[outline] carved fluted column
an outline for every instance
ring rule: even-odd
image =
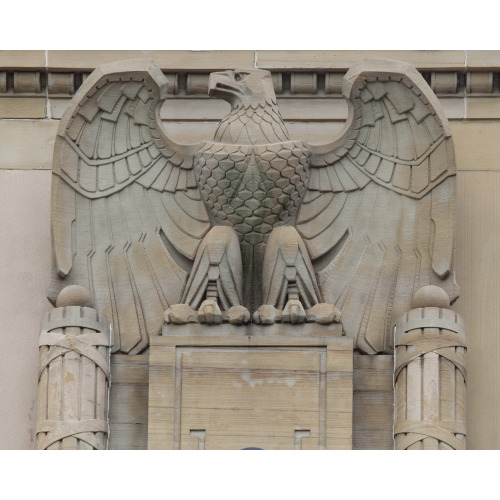
[[[55,308],[46,315],[42,322],[39,344],[40,361],[37,442],[37,449],[106,449],[108,440],[108,403],[110,360],[110,326],[107,318],[92,307],[92,297],[83,287],[69,286],[59,294]]]
[[[426,286],[417,291],[414,297],[411,310],[397,322],[395,336],[395,449],[465,449],[466,426],[466,339],[464,323],[460,316],[449,309],[449,298],[443,290],[434,286]]]

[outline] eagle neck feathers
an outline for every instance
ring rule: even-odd
[[[238,103],[234,104],[231,111],[220,123],[216,131],[214,139],[216,142],[235,144],[260,144],[282,142],[289,140],[289,135],[278,108],[275,98],[267,98],[257,103]]]

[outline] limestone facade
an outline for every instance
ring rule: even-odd
[[[0,405],[0,449],[34,449],[37,415],[38,340],[41,318],[52,308],[45,297],[50,275],[51,258],[50,237],[50,188],[53,147],[60,119],[74,92],[96,66],[103,63],[140,57],[152,58],[172,83],[170,97],[162,111],[162,118],[169,135],[178,142],[190,143],[211,137],[221,119],[228,111],[227,103],[207,97],[209,72],[235,67],[271,70],[279,106],[291,138],[326,143],[342,129],[348,111],[341,94],[341,78],[354,63],[365,57],[393,58],[412,63],[421,73],[436,94],[450,123],[455,146],[457,167],[456,242],[456,277],[461,290],[460,297],[452,308],[463,317],[468,335],[467,367],[468,383],[467,448],[472,449],[500,449],[498,426],[500,414],[499,371],[500,342],[497,338],[496,300],[500,295],[500,276],[495,260],[500,231],[496,193],[500,187],[500,52],[476,51],[174,51],[5,51],[0,53],[0,185],[2,199],[0,266],[2,281],[1,311],[2,349]],[[354,355],[353,448],[392,448],[393,400],[393,360],[391,355],[366,356]],[[143,354],[135,356],[115,355],[111,359],[110,447],[145,447],[147,436],[148,358]]]

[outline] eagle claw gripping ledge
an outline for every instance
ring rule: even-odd
[[[54,262],[48,296],[54,304],[61,290],[76,284],[92,294],[95,309],[110,320],[113,333],[113,353],[134,355],[146,352],[154,335],[192,323],[202,324],[209,332],[235,324],[231,332],[255,330],[262,336],[274,328],[298,332],[312,322],[325,331],[343,332],[360,354],[390,354],[394,351],[393,325],[412,308],[412,297],[416,291],[429,285],[439,286],[452,302],[459,296],[453,268],[455,177],[454,147],[449,125],[437,99],[419,73],[409,64],[388,60],[364,60],[350,69],[343,80],[343,94],[350,110],[342,134],[322,146],[291,138],[279,111],[270,72],[256,69],[229,70],[210,74],[209,95],[228,101],[232,110],[219,123],[213,139],[189,145],[174,143],[162,126],[160,110],[167,96],[168,79],[153,63],[139,59],[102,65],[83,82],[62,118],[55,143],[52,189],[52,229]]]

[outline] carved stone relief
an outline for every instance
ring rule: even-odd
[[[432,91],[412,66],[394,61],[376,60],[362,62],[347,73],[342,85],[350,110],[342,136],[323,146],[290,139],[277,105],[271,73],[261,70],[231,70],[210,75],[209,94],[229,101],[232,111],[221,121],[213,140],[191,145],[176,144],[164,133],[159,116],[169,85],[161,71],[147,61],[126,61],[102,66],[85,80],[63,117],[56,140],[53,170],[52,224],[54,263],[49,298],[54,302],[60,290],[73,283],[83,286],[94,295],[96,308],[108,316],[114,329],[114,352],[137,354],[147,349],[150,337],[159,334],[164,316],[167,323],[241,324],[304,323],[330,324],[341,321],[344,333],[355,340],[355,348],[364,353],[393,352],[392,330],[396,319],[409,310],[414,291],[432,283],[445,289],[453,302],[458,292],[452,267],[455,183],[454,149],[448,124]],[[304,74],[293,81],[297,89],[315,82]]]
[[[57,307],[48,313],[43,320],[39,341],[40,364],[39,379],[37,448],[51,450],[106,449],[108,442],[108,398],[110,373],[109,364],[111,337],[110,325],[107,318],[92,307],[92,300],[85,288],[78,286],[71,286],[64,289],[57,299]]]
[[[425,449],[465,449],[466,437],[466,339],[464,323],[460,316],[449,309],[449,298],[443,290],[434,286],[427,286],[417,291],[413,300],[413,308],[400,318],[396,326],[395,341],[396,345],[394,382],[395,386],[395,448],[412,450]]]

